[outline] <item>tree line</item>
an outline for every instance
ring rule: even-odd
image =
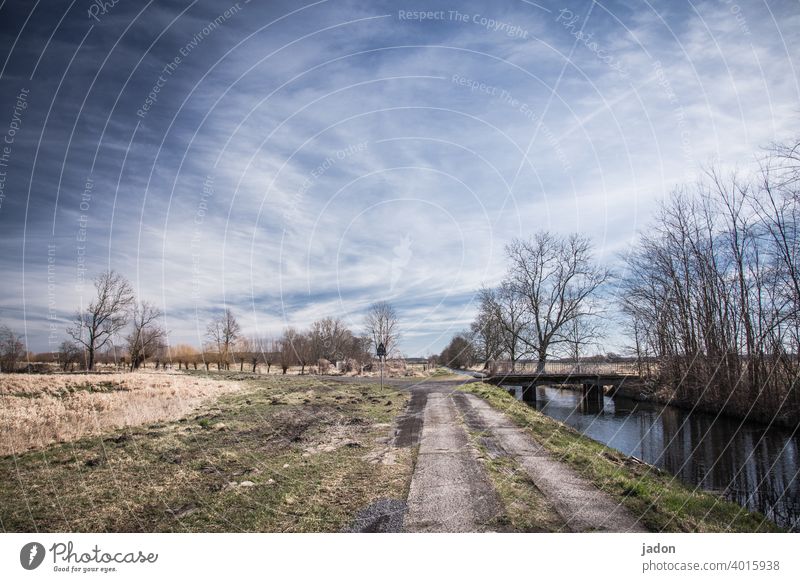
[[[659,208],[649,228],[625,259],[626,272],[621,282],[621,308],[632,348],[643,374],[657,377],[660,383],[673,387],[676,399],[704,408],[769,421],[800,417],[800,396],[797,385],[800,368],[800,231],[800,143],[789,146],[774,146],[754,176],[726,175],[712,169],[694,187],[676,190]]]
[[[440,356],[440,362],[457,368],[503,360],[512,372],[520,360],[532,358],[541,372],[548,358],[556,355],[574,360],[582,359],[590,348],[598,349],[613,313],[628,340],[627,350],[652,390],[667,390],[674,402],[766,421],[796,422],[800,415],[800,188],[800,142],[773,146],[752,177],[710,169],[695,186],[676,189],[658,208],[647,229],[639,235],[630,252],[620,257],[623,272],[617,276],[594,261],[591,242],[578,234],[563,236],[541,231],[527,240],[516,239],[505,248],[508,269],[499,284],[478,290],[477,315],[469,329],[456,334]],[[613,281],[616,293],[614,299],[602,290]]]
[[[170,346],[162,312],[154,303],[137,299],[129,281],[117,271],[111,270],[98,274],[93,281],[95,295],[86,307],[75,312],[66,331],[68,336],[52,356],[64,372],[79,369],[94,370],[98,360],[126,365],[133,371],[152,361],[156,368],[168,362],[183,369],[214,366],[219,370],[230,370],[232,365],[244,370],[245,365],[255,373],[259,365],[266,365],[268,374],[272,366],[278,366],[284,374],[297,365],[304,374],[309,367],[324,373],[333,365],[338,365],[341,371],[363,371],[371,366],[377,346],[382,342],[390,356],[399,356],[399,317],[394,307],[386,302],[377,302],[368,307],[360,333],[353,331],[339,317],[326,317],[313,322],[305,331],[288,326],[279,338],[272,339],[244,334],[233,311],[227,308],[207,322],[204,344],[200,350],[186,344]],[[21,361],[42,359],[27,353],[21,337],[3,324],[0,328],[0,371],[16,371]]]

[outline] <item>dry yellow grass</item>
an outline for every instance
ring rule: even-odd
[[[138,372],[132,373],[98,374],[48,374],[42,375],[0,374],[0,456],[19,453],[58,442],[64,442],[126,426],[134,426],[180,418],[196,408],[208,398],[237,390],[241,387],[239,383],[166,372]]]

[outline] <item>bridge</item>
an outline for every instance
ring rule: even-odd
[[[604,394],[614,395],[622,385],[640,380],[639,374],[629,367],[625,367],[605,364],[593,365],[567,365],[561,362],[554,362],[558,366],[546,367],[543,371],[529,371],[525,369],[512,371],[492,370],[484,381],[500,386],[511,387],[521,387],[522,399],[527,402],[536,402],[536,387],[545,385],[552,386],[562,385],[580,386],[583,393],[583,404],[590,410],[602,407]]]

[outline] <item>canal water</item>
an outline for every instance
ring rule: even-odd
[[[783,527],[800,532],[800,435],[790,430],[743,422],[710,414],[691,412],[674,407],[636,401],[620,397],[603,397],[603,402],[585,403],[580,390],[539,386],[537,391],[536,409],[571,426],[585,435],[622,452],[636,457],[676,475],[688,484],[717,492],[745,507],[759,511]]]

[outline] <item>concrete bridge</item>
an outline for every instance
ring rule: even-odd
[[[520,386],[522,390],[522,399],[527,402],[536,402],[536,387],[545,385],[552,386],[561,385],[580,386],[582,390],[584,403],[589,409],[602,408],[603,396],[607,394],[612,395],[626,382],[633,382],[639,379],[638,374],[614,372],[605,373],[591,372],[530,372],[519,372],[496,374],[485,378],[486,382],[505,387]]]

